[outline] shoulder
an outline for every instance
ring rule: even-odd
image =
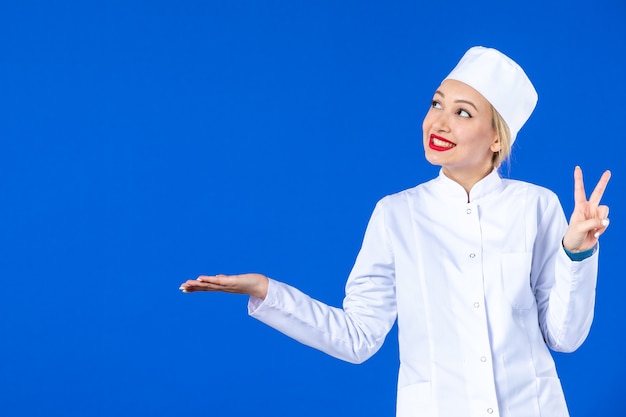
[[[533,184],[529,182],[504,178],[501,180],[505,190],[522,190],[531,195],[535,195],[541,197],[556,197],[556,193],[548,188],[540,186],[542,185]]]
[[[424,186],[428,183],[424,183],[408,189],[386,195],[377,202],[370,218],[369,227],[381,226],[386,230],[390,237],[397,238],[412,230],[411,225],[411,220],[416,206],[415,201],[423,202]]]
[[[519,180],[509,179],[502,179],[503,189],[506,192],[523,192],[527,195],[531,197],[535,197],[541,199],[557,199],[557,195],[551,190],[545,187],[531,183]]]
[[[391,209],[400,206],[405,206],[411,200],[418,199],[429,193],[437,179],[435,179],[428,181],[407,189],[394,193],[385,196],[378,201],[377,206],[382,206]]]

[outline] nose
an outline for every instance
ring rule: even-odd
[[[449,131],[449,117],[446,113],[445,111],[438,111],[434,116],[434,118],[432,124],[432,128],[436,131],[445,132]]]

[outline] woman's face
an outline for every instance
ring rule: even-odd
[[[442,166],[444,173],[453,179],[460,176],[467,177],[482,177],[488,174],[493,168],[492,163],[493,153],[499,151],[500,143],[492,123],[492,108],[489,102],[479,93],[471,87],[459,81],[449,79],[444,81],[436,91],[430,108],[423,122],[423,138],[426,159],[432,164]]]

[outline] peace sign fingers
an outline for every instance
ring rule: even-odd
[[[597,184],[588,201],[587,199],[584,187],[583,176],[581,168],[577,166],[574,172],[574,198],[575,204],[574,211],[570,219],[570,223],[563,239],[563,244],[565,248],[571,251],[583,251],[592,248],[596,243],[599,236],[605,231],[608,224],[608,207],[599,204],[612,174],[608,170],[604,172]]]
[[[603,195],[607,185],[611,176],[611,172],[608,170],[603,173],[603,174],[596,186],[594,190],[589,199],[589,203],[597,207]],[[581,182],[582,180],[582,170],[581,172]]]
[[[583,203],[587,201],[586,194],[584,186],[582,170],[580,166],[576,166],[574,172],[574,200],[576,204]]]
[[[585,189],[584,188],[584,184],[582,170],[580,166],[576,166],[574,173],[574,199],[576,204],[587,202]],[[594,206],[598,206],[611,176],[611,172],[607,169],[603,174],[591,195],[588,202]]]

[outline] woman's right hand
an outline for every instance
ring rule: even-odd
[[[223,292],[239,294],[247,294],[261,299],[265,299],[268,289],[269,279],[263,275],[255,273],[237,275],[224,275],[222,274],[213,276],[201,275],[197,279],[184,282],[179,289],[186,293],[203,291],[214,292]]]

